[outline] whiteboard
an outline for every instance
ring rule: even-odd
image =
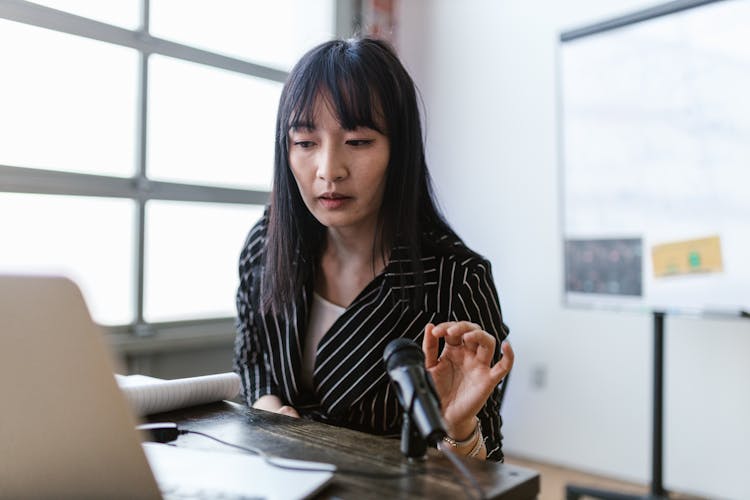
[[[610,22],[561,34],[559,53],[559,105],[562,228],[565,255],[564,302],[571,305],[694,313],[750,311],[750,0],[725,0],[646,19],[636,13],[624,22]],[[683,270],[682,255],[675,248],[685,249],[695,240],[707,238],[717,245],[720,264],[712,269],[701,264],[709,258],[699,250],[690,250]],[[661,269],[665,248],[672,250],[673,264]]]

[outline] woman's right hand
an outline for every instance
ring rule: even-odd
[[[296,418],[300,418],[299,414],[295,408],[291,406],[283,404],[279,397],[272,395],[266,395],[261,397],[253,404],[253,408],[255,408],[278,413]]]

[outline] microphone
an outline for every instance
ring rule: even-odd
[[[424,367],[425,359],[423,351],[412,340],[401,338],[391,341],[385,348],[383,357],[388,374],[395,386],[398,398],[405,411],[416,425],[422,437],[430,444],[435,444],[447,435],[446,426],[441,415],[439,400],[430,375],[426,372]]]

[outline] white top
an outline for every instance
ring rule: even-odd
[[[313,388],[313,373],[317,348],[323,336],[346,309],[330,302],[314,292],[313,295],[313,300],[309,316],[309,320],[303,353],[301,377],[303,386],[309,389]]]

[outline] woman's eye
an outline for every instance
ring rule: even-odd
[[[302,140],[304,141],[296,141],[295,140],[294,145],[299,147],[305,149],[312,147],[314,143],[311,141],[306,141]]]
[[[352,139],[354,140],[349,140],[346,142],[348,145],[355,146],[363,146],[368,145],[373,143],[374,141],[370,139]]]

